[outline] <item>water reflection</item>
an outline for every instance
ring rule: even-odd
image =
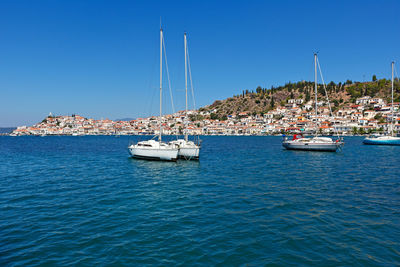
[[[193,171],[199,171],[200,167],[200,161],[179,160],[175,162],[167,161],[154,161],[137,159],[130,157],[128,159],[130,164],[136,172],[140,173],[144,172],[148,175],[145,176],[160,176],[161,174],[165,176],[176,175],[183,175],[188,172]]]

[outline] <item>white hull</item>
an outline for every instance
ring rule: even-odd
[[[134,158],[152,160],[174,161],[176,161],[178,156],[178,150],[157,149],[153,149],[133,148],[129,148],[130,153]]]
[[[344,143],[340,142],[334,142],[332,139],[324,137],[315,137],[313,138],[302,138],[294,140],[285,140],[282,144],[286,149],[291,150],[316,151],[318,151],[335,152]]]
[[[199,158],[200,146],[196,145],[194,142],[190,141],[186,141],[182,139],[178,139],[180,140],[172,141],[171,140],[170,144],[174,144],[179,146],[179,148],[178,157],[182,159],[193,160],[198,160]]]
[[[400,137],[390,136],[372,136],[364,139],[363,143],[369,145],[400,145]]]
[[[178,154],[179,158],[190,159],[199,159],[199,148],[180,148]]]
[[[169,145],[164,143],[160,143],[153,140],[145,141],[137,143],[139,144],[129,146],[128,148],[130,153],[132,157],[140,159],[153,160],[172,161],[176,161],[178,157],[178,153],[179,151],[177,146]]]
[[[290,142],[284,142],[283,145],[286,149],[291,150],[295,150],[314,151],[320,151],[335,152],[338,148],[341,145],[334,143],[325,143],[327,144],[319,143],[295,143],[288,141]]]

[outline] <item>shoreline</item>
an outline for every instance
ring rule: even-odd
[[[35,137],[46,137],[55,136],[62,137],[66,136],[73,137],[99,136],[112,136],[116,137],[127,136],[155,136],[155,134],[96,134],[98,135],[91,134],[75,135],[69,134],[65,134],[43,135],[33,135],[35,134],[27,135],[13,135],[10,133],[6,134],[0,134],[0,136],[19,137],[24,137],[28,136]],[[272,134],[248,135],[244,134],[240,135],[218,134],[198,135],[189,135],[189,137],[192,136],[226,136],[231,137],[235,136],[246,137],[256,136],[261,137],[267,137],[274,136],[278,137],[287,136],[291,136],[299,133],[292,133],[288,134]],[[371,134],[366,134],[362,135],[358,134],[355,135],[351,134],[339,134],[339,136],[351,137],[364,136],[368,136]],[[334,137],[338,135],[328,134],[320,134],[320,136],[327,136]],[[308,136],[314,135],[311,133],[303,133],[303,135]],[[179,135],[162,135],[165,136],[183,136],[183,134]]]

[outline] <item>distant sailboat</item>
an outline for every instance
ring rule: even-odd
[[[168,144],[162,141],[162,67],[163,45],[163,32],[160,28],[160,102],[159,131],[158,141],[154,140],[141,141],[134,145],[133,144],[128,147],[130,153],[133,158],[153,160],[176,161],[178,157],[179,147],[177,144]]]
[[[394,123],[393,125],[394,119],[394,94],[393,96],[394,88],[394,62],[391,63],[392,72],[391,93],[392,97],[391,114],[391,128],[390,132],[386,135],[372,135],[368,137],[363,140],[363,143],[367,145],[400,145],[400,137],[395,136],[394,133]]]
[[[188,119],[187,113],[188,115],[188,101],[187,78],[187,62],[188,64],[187,57],[187,41],[186,32],[184,35],[184,39],[185,61],[185,94],[186,98],[185,115],[185,120],[184,139],[180,139],[173,141],[170,142],[170,144],[178,145],[179,146],[179,150],[178,157],[182,159],[191,160],[199,160],[200,145],[188,140],[188,131],[187,127]]]
[[[315,132],[315,136],[311,138],[306,138],[301,135],[294,135],[292,140],[285,138],[282,143],[283,147],[289,150],[317,151],[336,152],[338,148],[342,146],[343,142],[339,138],[335,141],[330,138],[326,137],[322,137],[318,136],[317,121],[317,97],[318,93],[317,86],[317,54],[314,54],[315,72],[315,121],[316,127]]]

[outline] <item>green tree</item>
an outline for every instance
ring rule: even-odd
[[[311,98],[310,95],[309,91],[307,90],[305,98],[305,101],[306,103],[310,101]]]
[[[333,102],[335,107],[338,107],[339,105],[339,101],[336,99],[334,99]]]
[[[374,119],[379,120],[382,118],[382,114],[381,113],[377,113],[374,117]]]
[[[214,120],[218,119],[218,115],[214,113],[211,113],[210,115],[210,119]]]
[[[372,81],[375,82],[377,79],[376,75],[373,75],[372,77]]]

